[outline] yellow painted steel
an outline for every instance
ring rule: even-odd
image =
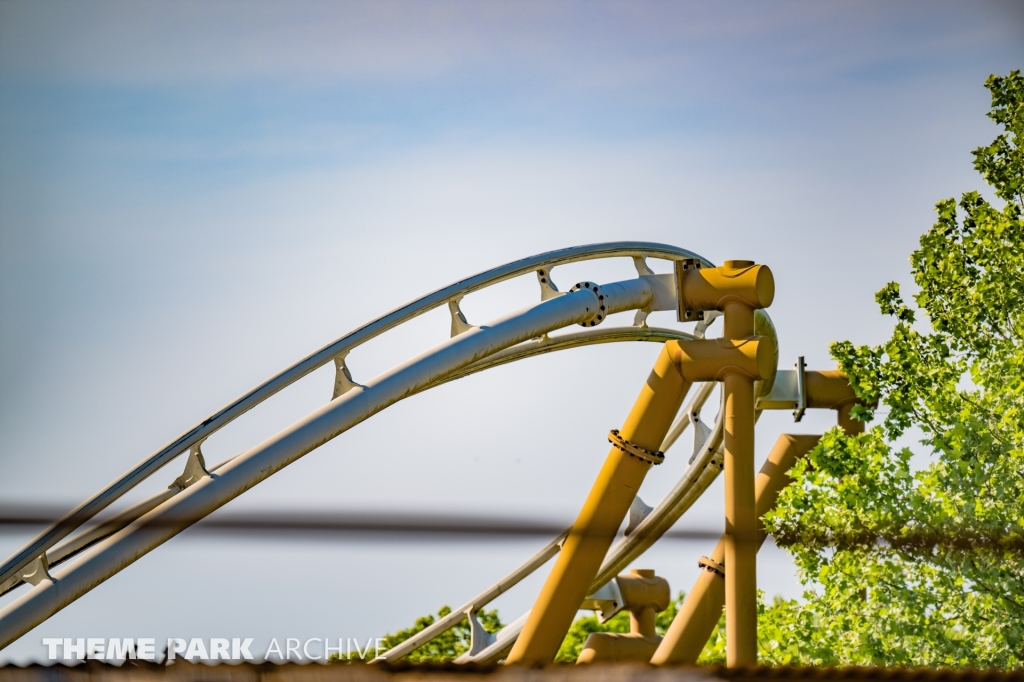
[[[725,540],[724,535],[709,557],[711,561],[688,593],[678,613],[650,662],[656,665],[695,663],[719,619],[726,600],[724,577],[715,566],[724,564],[728,573],[728,563],[725,559]],[[787,473],[796,461],[812,449],[821,437],[816,435],[798,435],[782,434],[756,478],[757,549],[763,544],[766,535],[760,521],[761,517],[774,506],[780,492],[789,481]]]
[[[731,260],[716,268],[705,268],[689,267],[683,262],[676,262],[677,295],[680,321],[694,320],[701,311],[724,310],[725,305],[731,302],[738,302],[751,309],[769,308],[774,298],[775,288],[773,274],[767,266],[757,265],[750,261]]]
[[[851,418],[850,413],[853,406],[858,403],[856,395],[849,383],[848,377],[841,370],[824,370],[805,372],[805,383],[807,395],[807,407],[812,408],[834,409],[838,413],[838,424],[847,434],[855,434],[864,433],[865,423]]]
[[[716,567],[724,565],[727,576],[729,563],[725,554],[726,535],[711,553],[708,566],[695,583],[657,650],[650,660],[655,665],[695,663],[717,623],[726,600],[725,578]],[[757,549],[761,546],[766,536],[760,521],[764,514],[773,507],[781,490],[789,481],[787,473],[798,459],[804,456],[819,442],[821,436],[782,434],[756,478]],[[849,413],[857,398],[845,374],[837,370],[807,372],[805,376],[809,408],[836,409],[838,425],[849,435],[864,432],[864,422],[851,419]]]
[[[726,338],[667,342],[673,357],[684,377],[691,382],[720,381],[730,374],[738,374],[752,380],[770,377],[774,369],[775,356],[773,344],[763,337],[752,336],[736,339]]]
[[[619,576],[617,581],[626,607],[631,613],[631,632],[645,636],[655,636],[656,613],[666,609],[671,599],[671,592],[668,582],[664,578],[656,576],[652,569],[632,569],[629,574]]]
[[[671,600],[669,584],[664,578],[656,576],[652,569],[634,569],[628,574],[618,576],[617,580],[625,607],[630,613],[630,633],[593,633],[587,638],[576,664],[626,661],[645,662],[649,660],[661,641],[660,637],[656,635],[656,614],[666,608]]]
[[[628,662],[643,663],[648,661],[660,645],[662,638],[655,635],[645,636],[631,633],[594,633],[589,635],[577,659],[576,664]]]
[[[680,310],[722,310],[725,314],[725,339],[667,343],[618,436],[635,445],[656,452],[693,381],[722,379],[725,383],[725,433],[727,500],[727,529],[732,539],[725,550],[744,577],[733,586],[733,606],[743,603],[731,627],[741,626],[730,642],[741,642],[740,648],[729,646],[730,666],[747,662],[750,641],[756,663],[756,562],[753,455],[753,381],[767,379],[774,371],[774,348],[754,335],[754,310],[771,304],[774,297],[774,279],[769,268],[746,261],[728,261],[719,269],[676,269]],[[651,464],[613,447],[540,593],[520,635],[505,662],[532,665],[552,661],[616,533]],[[735,538],[740,538],[739,555],[736,549]]]
[[[755,510],[754,461],[754,407],[753,380],[738,371],[724,376],[724,441],[725,514],[724,561],[732,569],[726,572],[725,584],[727,647],[726,658],[728,667],[755,665],[757,661],[757,585],[756,581],[757,517]],[[726,306],[726,329],[731,338],[740,339],[752,335],[754,330],[752,310],[741,303],[731,303]],[[729,326],[730,317],[737,321]]]
[[[652,465],[613,446],[532,609],[521,634],[506,660],[510,664],[530,665],[552,661],[578,609],[647,473]],[[646,450],[657,451],[691,385],[680,373],[666,345],[658,357],[654,368],[620,431],[621,437]]]
[[[719,369],[718,378],[723,381],[725,498],[726,531],[724,537],[724,560],[731,568],[725,575],[725,590],[727,642],[727,666],[732,667],[757,664],[757,605],[756,582],[757,516],[755,508],[754,451],[754,379],[767,379],[771,372],[730,365]],[[751,261],[731,260],[718,269],[684,268],[677,269],[677,279],[680,319],[689,319],[701,311],[720,310],[724,312],[723,342],[740,350],[755,342],[754,310],[768,307],[774,299],[774,278],[769,268]]]

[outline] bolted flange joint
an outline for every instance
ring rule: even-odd
[[[652,465],[658,465],[664,462],[665,457],[663,452],[657,452],[646,449],[635,444],[621,437],[619,430],[614,429],[609,432],[608,439],[611,444],[616,448],[626,453],[631,457],[635,457]]]
[[[601,323],[606,316],[605,296],[601,291],[599,285],[593,282],[586,281],[575,284],[569,292],[577,292],[583,290],[588,290],[598,297],[598,307],[592,311],[589,317],[578,324],[583,327],[592,327]]]
[[[702,569],[715,574],[721,577],[725,577],[725,565],[707,556],[702,556],[698,561],[698,566]]]

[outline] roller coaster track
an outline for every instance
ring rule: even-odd
[[[392,311],[321,348],[247,392],[177,437],[42,531],[0,565],[0,595],[31,583],[30,589],[0,608],[0,648],[4,647],[138,559],[290,463],[398,401],[447,382],[500,365],[551,352],[604,343],[701,338],[712,317],[699,321],[693,333],[645,325],[650,312],[677,309],[674,275],[656,275],[645,259],[695,260],[707,268],[712,263],[685,249],[656,243],[614,242],[562,249],[515,261],[448,285]],[[652,509],[636,498],[626,535],[610,551],[589,593],[599,600],[613,577],[667,532],[721,471],[722,421],[706,426],[699,413],[711,394],[714,384],[701,384],[679,414],[660,449],[666,450],[692,425],[695,447],[688,469],[670,493]],[[317,369],[332,362],[336,365],[332,400],[269,439],[212,467],[205,466],[202,443],[226,425]],[[468,617],[473,635],[471,649],[460,661],[497,661],[513,644],[526,617],[519,618],[494,636],[484,632],[474,614],[556,555],[568,529],[523,565],[436,624],[380,657],[395,661]],[[360,385],[353,379],[345,361],[351,350],[423,314],[447,304],[451,317],[450,339]],[[541,301],[477,327],[468,323],[459,306],[465,296],[510,279],[534,273],[538,281]],[[606,285],[583,282],[562,293],[551,280],[551,269],[570,263],[617,257],[633,259],[638,277]],[[96,515],[181,455],[187,455],[184,470],[167,489],[98,523]],[[597,328],[610,314],[636,310],[633,325]],[[759,311],[759,333],[775,334],[768,316]],[[565,333],[574,324],[584,329]]]

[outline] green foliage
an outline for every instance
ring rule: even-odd
[[[891,339],[877,346],[856,346],[848,341],[834,344],[831,351],[863,400],[889,408],[883,423],[860,436],[848,437],[834,429],[791,473],[793,480],[765,522],[778,541],[792,551],[807,591],[802,602],[778,600],[761,608],[761,656],[768,663],[929,665],[1021,667],[1024,663],[1024,559],[1019,546],[1024,533],[1024,221],[1024,155],[1018,145],[1024,132],[1024,78],[1016,71],[986,80],[993,97],[990,117],[1005,129],[992,144],[974,151],[974,164],[1003,204],[997,208],[975,191],[937,203],[938,221],[923,237],[911,260],[917,310],[906,304],[896,283],[887,284],[875,297],[883,314],[896,318]],[[889,443],[912,427],[920,428],[930,457],[924,469],[912,471],[910,450],[893,448]],[[859,417],[870,418],[872,410],[860,409]]]
[[[436,638],[415,650],[403,660],[413,663],[437,664],[451,662],[469,650],[471,642],[471,633],[468,621],[464,620]],[[451,613],[451,607],[443,606],[438,612],[437,616],[429,615],[417,618],[413,626],[384,636],[381,646],[382,651],[391,649]],[[476,615],[486,631],[490,633],[497,632],[503,626],[496,610],[481,609]],[[353,652],[351,657],[341,657],[347,660],[360,660]],[[332,655],[331,660],[338,660],[338,655]]]
[[[606,624],[601,624],[596,616],[592,615],[579,618],[574,621],[567,634],[556,656],[555,662],[574,663],[580,654],[589,635],[596,632],[628,633],[630,629],[629,613],[624,611],[615,615]]]

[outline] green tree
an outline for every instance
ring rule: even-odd
[[[1004,129],[992,144],[974,150],[974,165],[995,193],[992,203],[976,191],[937,203],[938,218],[911,257],[916,306],[906,303],[896,282],[888,284],[875,295],[882,313],[896,319],[891,339],[877,346],[856,346],[848,341],[832,344],[832,353],[865,401],[888,409],[883,422],[862,435],[850,438],[833,429],[791,473],[793,480],[766,521],[769,531],[792,552],[807,591],[802,602],[779,600],[762,608],[760,638],[762,660],[771,663],[827,663],[1021,667],[1024,663],[1024,304],[1024,154],[1019,146],[1024,134],[1024,78],[1015,70],[1005,77],[992,76],[985,82],[992,95],[991,118]],[[929,458],[925,467],[914,472],[910,451],[889,444],[913,426],[921,430]],[[859,417],[870,421],[873,412],[862,408]]]

